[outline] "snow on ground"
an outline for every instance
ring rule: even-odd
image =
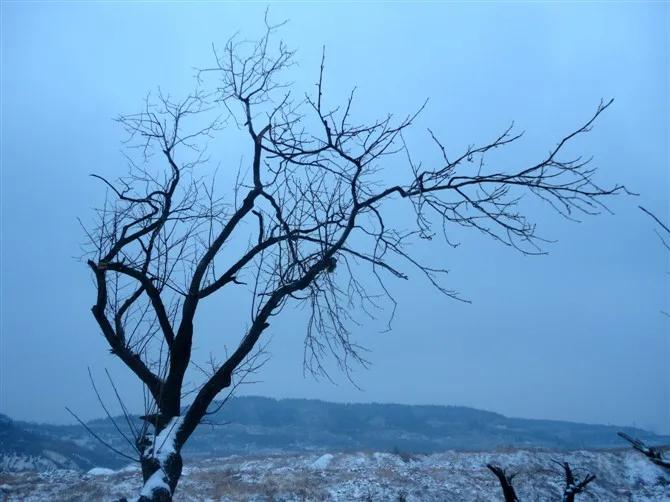
[[[311,465],[313,469],[326,469],[329,465],[333,459],[335,457],[331,454],[324,454],[313,462]]]
[[[77,465],[71,460],[67,459],[61,464],[58,460],[66,458],[57,453],[45,450],[43,455],[28,456],[17,454],[4,454],[0,455],[0,473],[9,471],[10,472],[23,471],[44,470],[53,469],[55,465],[67,468],[77,469]]]
[[[181,501],[392,501],[488,502],[502,500],[497,480],[484,466],[490,462],[520,473],[515,479],[518,494],[523,501],[544,501],[559,500],[562,486],[561,470],[552,460],[568,461],[580,476],[592,471],[598,478],[590,485],[589,493],[578,496],[577,501],[649,501],[658,502],[670,500],[670,474],[632,450],[556,452],[544,451],[510,450],[490,452],[448,452],[430,455],[418,455],[383,453],[353,453],[281,455],[263,457],[237,456],[187,463],[174,500]],[[84,474],[71,470],[56,470],[45,472],[0,472],[0,501],[73,501],[113,500],[122,496],[135,496],[142,487],[139,467],[127,467],[116,472],[99,469]]]
[[[91,468],[88,472],[87,470],[87,475],[92,476],[108,475],[112,475],[115,474],[115,471],[111,469],[101,467]]]

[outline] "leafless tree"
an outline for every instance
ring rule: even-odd
[[[572,468],[571,467],[568,462],[555,462],[561,466],[564,472],[564,477],[565,485],[562,498],[563,502],[574,502],[576,495],[583,492],[590,483],[595,480],[596,476],[590,473],[580,480],[581,479],[576,478]]]
[[[633,448],[639,451],[649,458],[655,464],[665,468],[670,469],[670,458],[665,457],[662,451],[666,448],[660,447],[652,447],[648,446],[642,441],[623,432],[616,433],[631,444]],[[663,245],[666,249],[670,250],[670,228],[652,212],[639,205],[639,209],[652,218],[657,225],[656,232]],[[670,312],[662,311],[664,315],[670,317]]]
[[[503,468],[492,464],[486,464],[487,468],[497,477],[502,489],[505,502],[519,502],[519,499],[512,484],[513,479],[519,474],[517,473],[507,474]]]
[[[670,458],[666,458],[663,453],[663,448],[657,447],[650,447],[640,440],[632,437],[624,432],[618,432],[618,435],[633,445],[633,448],[642,453],[651,461],[655,464],[670,470]]]
[[[562,496],[563,502],[574,502],[576,495],[583,492],[586,488],[588,484],[595,480],[595,475],[589,473],[581,480],[575,477],[573,470],[568,462],[554,462],[563,469],[565,485]],[[518,472],[509,474],[501,467],[491,464],[487,464],[487,468],[497,477],[503,492],[505,502],[520,502],[512,483]]]
[[[221,52],[215,50],[213,66],[199,70],[196,91],[180,101],[161,93],[147,98],[143,110],[117,119],[129,134],[129,174],[114,181],[98,175],[109,195],[87,231],[91,252],[88,261],[98,293],[92,312],[113,353],[141,380],[147,392],[147,425],[136,445],[145,482],[140,501],[171,500],[182,470],[181,449],[210,410],[217,395],[237,383],[240,369],[258,366],[257,347],[272,318],[289,306],[304,305],[310,313],[306,328],[305,366],[315,374],[324,374],[323,357],[331,353],[342,369],[367,362],[351,334],[359,313],[373,313],[381,299],[369,289],[375,280],[391,306],[396,305],[385,284],[389,278],[407,280],[406,266],[415,269],[448,298],[458,296],[441,282],[446,269],[424,264],[405,246],[414,239],[431,239],[439,232],[452,245],[448,232],[454,226],[472,228],[523,253],[540,254],[545,241],[522,211],[520,200],[525,193],[536,196],[567,218],[602,211],[604,198],[625,190],[620,186],[604,188],[597,184],[588,159],[565,157],[566,145],[587,132],[612,101],[601,102],[586,122],[559,140],[544,157],[529,165],[489,167],[490,154],[522,137],[510,127],[487,143],[454,154],[434,132],[429,132],[440,161],[429,166],[415,160],[403,137],[423,108],[398,120],[391,114],[370,123],[356,122],[354,92],[339,106],[328,105],[323,58],[313,93],[302,97],[285,80],[283,72],[293,65],[294,53],[282,42],[274,43],[277,26],[266,23],[266,32],[257,42],[230,39]],[[221,329],[234,348],[221,362],[213,361],[202,384],[189,389],[185,375],[192,362],[196,315],[201,304],[231,289],[238,295],[248,294],[251,308],[247,329],[234,334],[226,313],[221,314]],[[250,158],[225,198],[217,195],[215,182],[198,171],[211,162],[206,149],[224,130],[246,135]],[[389,215],[387,208],[404,206],[414,215],[415,229],[401,231]],[[390,169],[403,182],[389,183]],[[361,280],[365,266],[372,281]]]

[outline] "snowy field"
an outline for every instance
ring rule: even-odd
[[[578,496],[577,501],[670,501],[670,475],[633,450],[610,451],[540,452],[514,450],[476,453],[450,452],[428,455],[414,455],[383,453],[353,453],[282,455],[263,457],[238,456],[187,463],[174,500],[181,501],[492,501],[502,500],[497,480],[484,466],[490,462],[520,473],[514,480],[521,501],[548,501],[561,499],[562,485],[562,471],[551,460],[568,461],[578,474],[594,473],[597,477],[587,492]],[[140,484],[139,470],[134,465],[118,471],[97,468],[85,473],[69,470],[55,470],[43,472],[0,472],[0,501],[104,501],[137,494]]]

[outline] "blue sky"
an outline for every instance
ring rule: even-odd
[[[457,230],[460,248],[418,245],[416,252],[451,269],[448,285],[474,302],[466,305],[440,297],[419,276],[391,286],[400,303],[392,331],[380,334],[381,324],[363,325],[356,338],[370,350],[371,368],[353,374],[360,391],[336,373],[335,384],[302,376],[303,313],[288,310],[271,326],[270,361],[245,392],[280,397],[312,397],[340,401],[371,401],[470,405],[515,416],[636,425],[670,433],[670,321],[660,313],[669,308],[668,254],[654,233],[654,223],[636,208],[641,203],[669,222],[669,8],[667,3],[479,3],[271,3],[271,17],[290,20],[280,33],[300,64],[289,75],[298,87],[308,89],[316,79],[322,46],[327,46],[326,74],[329,99],[335,103],[357,85],[357,116],[366,119],[391,111],[404,115],[431,98],[408,140],[426,162],[437,159],[425,131],[429,126],[455,151],[492,138],[513,121],[527,134],[499,160],[522,163],[541,157],[566,133],[589,117],[602,97],[616,99],[590,134],[574,144],[574,150],[594,156],[602,184],[623,183],[641,196],[612,199],[613,215],[603,214],[574,225],[535,203],[528,206],[543,235],[557,240],[543,257],[526,257],[470,232]],[[67,422],[66,404],[88,419],[102,414],[87,378],[87,366],[99,380],[109,368],[131,406],[139,409],[141,392],[127,371],[112,359],[89,312],[95,293],[87,267],[78,260],[84,237],[76,218],[88,218],[105,193],[88,173],[121,174],[125,169],[120,142],[124,137],[113,117],[138,110],[146,93],[159,87],[175,95],[187,94],[193,85],[194,68],[212,64],[211,44],[222,46],[235,31],[250,39],[261,34],[265,3],[2,2],[2,117],[1,188],[2,228],[0,368],[0,411],[18,419]],[[205,361],[210,351],[221,350],[220,314],[236,303],[222,301],[203,313],[196,355]],[[238,167],[239,153],[221,152],[224,169]],[[393,217],[406,218],[401,207]]]

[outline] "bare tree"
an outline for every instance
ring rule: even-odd
[[[622,438],[631,443],[632,447],[646,456],[655,464],[670,470],[670,458],[665,457],[662,451],[666,448],[660,447],[652,447],[648,446],[642,441],[623,432],[616,433]],[[654,220],[658,227],[655,231],[661,242],[666,249],[670,250],[670,228],[652,212],[641,206],[637,207]],[[662,311],[664,315],[670,317],[670,312]]]
[[[663,448],[657,447],[650,447],[640,440],[632,437],[624,432],[618,432],[617,434],[631,444],[633,448],[642,453],[652,462],[667,469],[670,469],[670,458],[666,458],[663,453]]]
[[[536,196],[567,218],[600,212],[603,198],[625,190],[620,185],[604,189],[594,181],[595,170],[585,158],[565,158],[566,145],[587,132],[612,101],[601,102],[586,122],[559,140],[542,159],[528,165],[488,167],[489,154],[521,138],[511,127],[484,144],[453,154],[433,131],[429,132],[441,161],[427,167],[415,159],[402,137],[423,108],[399,120],[390,115],[366,124],[354,120],[354,93],[337,107],[327,104],[323,58],[314,92],[301,97],[283,79],[283,71],[292,66],[294,53],[282,42],[273,43],[277,26],[267,23],[264,35],[255,43],[232,38],[220,52],[214,51],[214,65],[199,71],[196,91],[180,101],[163,94],[148,97],[142,111],[117,119],[128,132],[130,174],[115,181],[97,176],[108,188],[108,197],[87,233],[92,252],[88,260],[98,294],[92,312],[113,353],[139,378],[147,392],[146,428],[135,443],[145,482],[140,501],[171,500],[182,470],[181,449],[210,410],[217,395],[239,382],[239,369],[259,366],[254,354],[272,318],[292,304],[308,307],[305,346],[305,367],[316,374],[324,374],[323,357],[331,353],[343,371],[366,360],[350,334],[359,313],[372,313],[381,301],[362,272],[378,283],[390,306],[396,305],[385,284],[389,278],[407,280],[406,266],[415,269],[447,297],[458,297],[440,281],[446,270],[420,262],[405,246],[414,239],[430,239],[439,231],[450,244],[448,229],[454,226],[473,228],[501,243],[528,254],[541,253],[544,240],[522,210],[520,199],[524,193]],[[251,307],[248,327],[242,333],[229,333],[232,328],[223,312],[220,327],[234,348],[221,362],[213,360],[202,384],[190,388],[185,373],[193,365],[194,323],[201,304],[231,289],[238,295],[248,295]],[[216,195],[216,183],[198,171],[209,162],[206,146],[224,130],[246,135],[250,157],[248,165],[242,165],[228,200]],[[402,232],[387,214],[389,206],[403,206],[414,215],[415,229]],[[391,166],[401,183],[387,183]]]
[[[517,473],[507,474],[505,470],[497,465],[487,464],[486,467],[497,477],[502,489],[505,502],[519,502],[519,499],[512,484],[513,479],[519,474]]]
[[[596,476],[590,473],[580,480],[581,479],[576,478],[572,469],[568,462],[555,462],[563,468],[564,474],[565,487],[563,493],[563,502],[574,502],[576,495],[583,492],[586,488],[588,484],[595,480]]]
[[[589,473],[581,480],[576,478],[572,468],[568,462],[563,462],[553,461],[563,469],[565,485],[562,496],[563,502],[574,502],[576,495],[583,492],[586,488],[588,484],[595,480],[595,475]],[[491,464],[485,466],[497,477],[503,492],[505,502],[520,502],[512,483],[518,472],[509,474],[501,467]]]

